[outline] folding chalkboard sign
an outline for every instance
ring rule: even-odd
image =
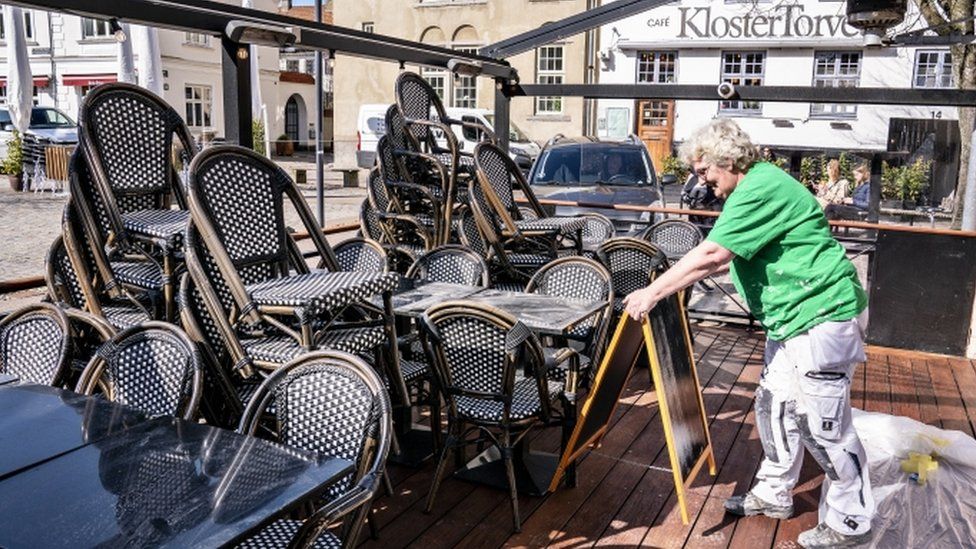
[[[679,293],[659,302],[643,322],[634,321],[626,314],[622,317],[597,372],[592,388],[580,410],[580,414],[549,489],[555,490],[565,470],[589,448],[598,444],[607,431],[615,409],[642,349],[646,348],[657,397],[683,523],[689,523],[684,492],[707,461],[711,475],[717,474],[688,325]]]

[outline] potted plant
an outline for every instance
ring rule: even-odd
[[[23,152],[22,148],[23,144],[20,134],[14,129],[13,136],[7,145],[8,149],[7,158],[0,163],[0,170],[7,175],[11,188],[15,191],[21,191],[23,188]]]
[[[662,161],[661,171],[659,175],[663,178],[664,175],[670,174],[674,176],[677,182],[683,185],[688,178],[689,170],[687,166],[678,158],[672,155],[667,155]]]
[[[896,167],[890,166],[887,162],[883,162],[881,182],[882,184],[881,193],[881,207],[889,209],[902,209],[903,203],[901,186],[902,174],[905,168],[902,166]]]
[[[277,156],[292,156],[294,153],[294,144],[286,134],[281,134],[275,142],[275,148]]]
[[[917,205],[919,200],[928,186],[929,174],[931,163],[920,158],[911,164],[905,166],[900,176],[899,184],[901,193],[902,205],[904,209],[914,209]]]

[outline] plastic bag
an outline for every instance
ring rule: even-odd
[[[873,494],[877,505],[877,514],[872,523],[873,539],[866,547],[889,548],[947,548],[976,547],[976,440],[962,432],[939,429],[908,418],[861,411],[854,409],[853,423],[867,454]],[[930,472],[924,486],[910,479],[910,475],[902,471],[901,463],[912,453],[932,455],[938,463],[937,470]]]

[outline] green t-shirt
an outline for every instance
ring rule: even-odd
[[[736,254],[730,270],[738,293],[744,296],[753,315],[762,323],[771,339],[782,341],[802,333],[823,322],[848,320],[857,316],[867,306],[867,297],[858,279],[855,267],[846,257],[844,248],[831,236],[827,221],[815,197],[797,181],[773,164],[762,162],[754,165],[729,196],[717,221],[707,239]]]

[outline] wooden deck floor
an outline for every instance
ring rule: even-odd
[[[601,447],[588,453],[579,464],[579,486],[561,489],[543,498],[522,497],[519,503],[523,521],[522,533],[514,533],[506,493],[445,477],[432,514],[424,514],[423,507],[433,474],[433,463],[421,469],[391,467],[395,495],[382,497],[376,503],[379,540],[366,540],[366,547],[415,547],[425,549],[459,546],[477,548],[518,547],[582,547],[595,545],[609,547],[795,547],[797,533],[815,526],[822,474],[808,455],[795,499],[796,517],[783,522],[759,516],[736,520],[723,512],[723,499],[748,490],[762,454],[752,408],[753,393],[762,369],[763,337],[739,329],[698,327],[695,332],[699,371],[719,472],[715,478],[703,471],[693,485],[688,498],[691,525],[682,525],[674,491],[656,399],[646,370],[635,372],[620,403],[610,431]],[[867,363],[859,367],[852,392],[854,407],[906,416],[937,426],[973,434],[976,423],[976,365],[970,360],[912,354],[882,349],[870,349]],[[539,432],[531,444],[535,450],[557,452],[560,439],[557,428]]]

